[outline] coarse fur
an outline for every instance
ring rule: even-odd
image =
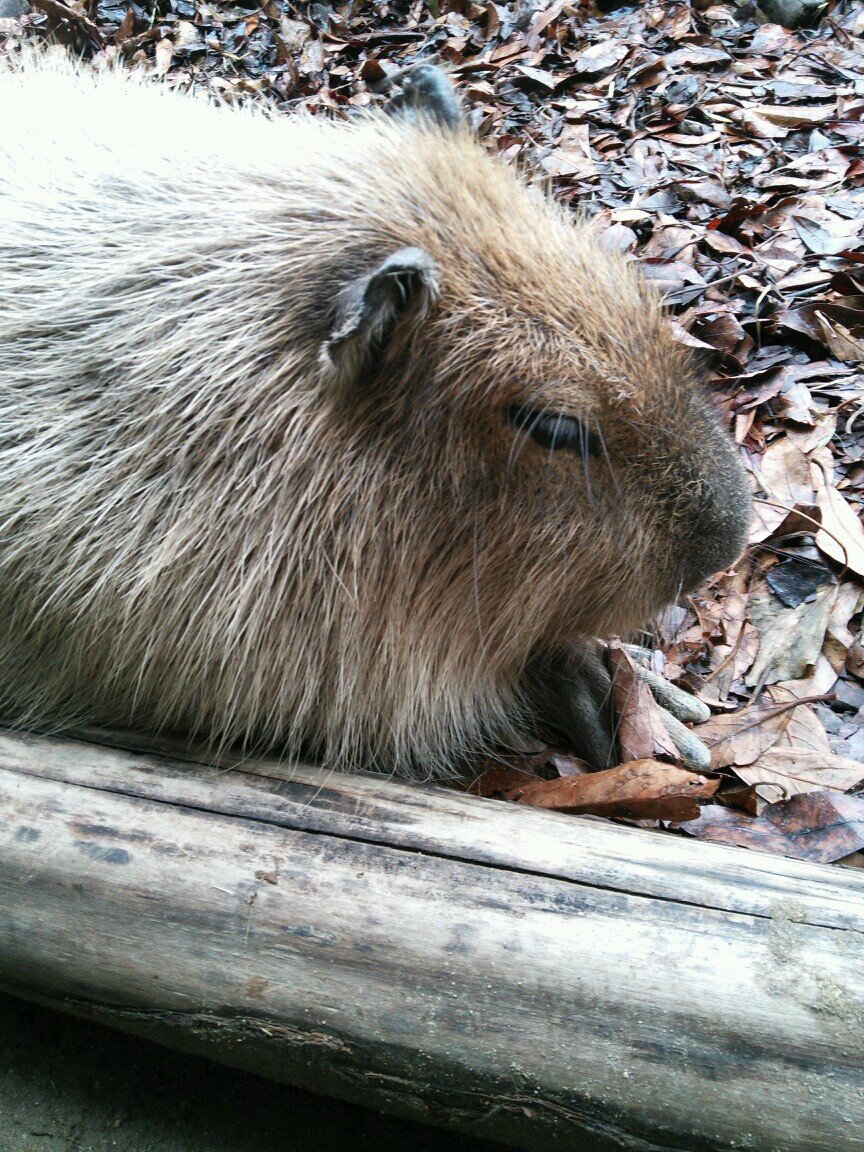
[[[282,118],[206,102],[120,72],[98,74],[33,59],[0,75],[0,712],[22,725],[93,723],[194,732],[208,739],[317,755],[328,764],[437,776],[493,741],[513,741],[533,721],[525,669],[550,662],[564,641],[632,628],[712,570],[732,561],[743,544],[747,499],[739,463],[654,297],[629,265],[459,129],[376,114],[348,123]],[[338,302],[395,251],[426,254],[424,290],[399,304],[405,314],[365,343],[337,340]],[[593,454],[544,449],[506,421],[508,410],[524,407],[578,417],[603,447]]]

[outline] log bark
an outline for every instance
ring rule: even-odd
[[[859,1152],[864,1130],[864,875],[560,814],[526,810],[439,789],[245,760],[209,765],[71,740],[0,732],[0,986],[12,992],[276,1079],[530,1149],[648,1149]]]

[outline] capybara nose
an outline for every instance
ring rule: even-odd
[[[682,582],[685,590],[692,590],[708,577],[734,563],[746,547],[752,514],[752,502],[746,473],[733,444],[719,428],[700,448],[699,476],[692,476],[684,486],[691,496],[689,512],[681,532],[680,544],[683,561]]]

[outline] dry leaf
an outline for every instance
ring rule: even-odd
[[[556,753],[554,749],[545,744],[535,749],[522,752],[506,752],[485,758],[477,774],[463,779],[463,785],[469,793],[484,797],[503,796],[520,785],[539,780],[538,771],[551,761],[558,761],[556,768],[561,775],[574,775],[581,770],[590,771],[590,767],[582,761]]]
[[[755,115],[765,120],[789,128],[799,128],[824,123],[836,116],[836,106],[807,106],[781,105],[777,106],[761,104],[756,104],[749,110]]]
[[[822,649],[830,612],[837,594],[836,586],[830,585],[822,589],[812,602],[802,604],[796,609],[777,610],[769,597],[751,597],[750,606],[751,617],[759,633],[760,646],[758,654],[746,678],[746,685],[753,687],[798,678],[814,667]]]
[[[847,670],[860,679],[864,679],[864,646],[859,639],[851,646],[847,655],[846,666]]]
[[[813,698],[826,695],[832,691],[837,681],[837,675],[827,657],[822,652],[809,674],[799,679],[778,681],[775,687],[783,689],[800,699]]]
[[[788,747],[773,747],[748,766],[735,768],[736,773],[745,784],[766,786],[760,789],[760,795],[772,802],[802,793],[823,790],[846,792],[858,786],[864,779],[864,764],[846,757]]]
[[[170,68],[172,62],[174,51],[174,46],[171,40],[164,38],[157,42],[155,49],[155,56],[156,64],[155,71],[158,76],[162,76],[166,75]]]
[[[792,710],[798,702],[771,702],[751,705],[736,712],[715,716],[710,720],[694,728],[694,732],[710,749],[712,758],[711,767],[716,770],[732,766],[737,767],[752,764],[777,742],[791,719]]]
[[[625,44],[610,37],[610,39],[594,44],[580,52],[571,65],[572,69],[575,73],[598,73],[607,71],[614,67],[626,58],[630,50]]]
[[[611,642],[608,651],[608,658],[613,680],[613,692],[619,753],[622,763],[630,761],[653,760],[659,756],[673,760],[679,760],[679,754],[667,731],[662,713],[647,685],[636,676],[632,660],[617,642]]]
[[[710,798],[717,791],[720,781],[671,765],[652,760],[636,760],[613,768],[581,776],[549,781],[536,781],[517,786],[507,797],[524,804],[573,813],[645,819],[687,820],[698,814],[698,801]]]
[[[815,541],[820,550],[846,568],[850,569],[860,576],[864,576],[864,529],[858,516],[839,491],[826,481],[820,470],[815,469],[814,481],[817,486],[816,499],[822,518],[822,529],[817,533]]]
[[[757,541],[769,538],[776,532],[793,508],[807,508],[815,503],[813,482],[809,457],[787,438],[783,437],[773,442],[761,456],[756,474],[759,483],[773,503],[767,504],[757,500],[755,509],[758,527],[755,531],[751,531],[751,540]]]
[[[864,797],[825,792],[811,792],[767,806],[760,817],[752,818],[740,812],[715,803],[702,808],[697,819],[681,824],[681,831],[697,838],[749,848],[819,863],[831,863],[864,848]]]
[[[822,313],[817,311],[816,315],[822,328],[826,343],[831,351],[839,360],[854,363],[864,362],[864,338],[854,334],[839,322],[832,322]]]

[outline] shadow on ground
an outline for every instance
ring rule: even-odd
[[[497,1152],[504,1147],[471,1137],[460,1137],[292,1089],[67,1017],[0,994],[0,1152],[332,1152],[379,1152]]]

